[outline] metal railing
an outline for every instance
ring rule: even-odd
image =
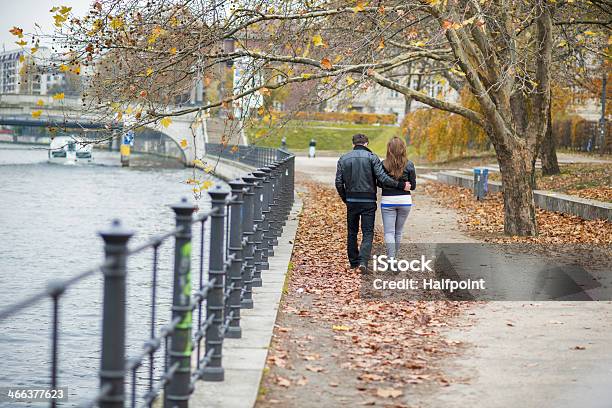
[[[276,161],[282,160],[291,155],[287,150],[280,149],[261,147],[247,145],[231,146],[226,144],[216,143],[206,143],[205,147],[206,151],[206,154],[215,157],[219,157],[253,166],[265,166]]]
[[[252,288],[263,285],[262,271],[269,269],[268,259],[272,256],[294,201],[294,156],[284,151],[276,152],[273,159],[268,149],[250,148],[249,163],[261,167],[239,179],[228,182],[230,189],[219,185],[209,190],[211,209],[194,216],[196,207],[185,199],[172,207],[176,220],[176,227],[134,248],[129,248],[128,243],[133,234],[116,219],[108,230],[99,232],[104,242],[105,259],[102,264],[67,280],[51,282],[46,289],[0,311],[1,321],[47,298],[52,300],[50,389],[60,388],[58,352],[60,299],[69,287],[101,271],[103,275],[102,335],[98,392],[91,400],[80,406],[109,408],[145,406],[151,408],[163,391],[164,407],[188,408],[189,399],[197,381],[224,381],[222,357],[224,338],[241,338],[240,311],[254,307]],[[149,250],[152,257],[149,336],[139,354],[126,358],[126,310],[129,301],[126,296],[128,261],[131,256]],[[173,237],[175,238],[171,322],[157,328],[157,315],[159,247]],[[196,255],[198,275],[195,283],[191,273],[193,225],[199,225],[199,247]],[[146,392],[139,392],[136,378],[138,370],[148,362]],[[155,355],[163,348],[164,368],[156,377]],[[206,229],[209,233],[209,249],[205,249]],[[56,407],[56,400],[50,400],[50,407]],[[126,384],[132,386],[128,393]],[[192,354],[195,350],[195,364]],[[205,258],[209,261],[206,269]]]

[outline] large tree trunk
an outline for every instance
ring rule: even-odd
[[[556,152],[556,141],[552,131],[552,117],[551,110],[549,107],[547,120],[548,124],[547,130],[543,138],[540,150],[540,155],[542,166],[542,171],[543,175],[549,175],[560,174],[560,169],[558,163]]]
[[[504,212],[504,232],[508,235],[533,236],[537,234],[537,225],[535,217],[535,206],[533,197],[532,180],[532,160],[533,154],[524,146],[516,146],[512,149],[507,149],[496,147],[496,152],[501,172],[503,188]]]

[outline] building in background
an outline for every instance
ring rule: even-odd
[[[60,72],[57,67],[52,67],[51,60],[52,54],[50,49],[45,47],[39,47],[35,54],[31,54],[22,49],[18,49],[0,52],[0,94],[17,94],[44,95],[63,92],[68,96],[80,96],[83,86],[83,77],[87,76],[87,71],[84,66],[79,75],[72,72]]]
[[[408,111],[412,111],[422,108],[430,108],[428,105],[415,101],[408,104],[405,96],[397,91],[383,87],[377,84],[374,84],[366,88],[357,88],[353,89],[349,92],[344,92],[332,98],[327,102],[325,110],[337,112],[356,112],[386,114],[394,114],[397,118],[397,123],[401,123]],[[458,93],[442,78],[437,78],[437,76],[422,76],[411,75],[409,86],[413,89],[418,90],[432,97],[436,97],[448,101],[455,102],[458,98]]]

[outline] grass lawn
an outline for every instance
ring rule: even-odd
[[[401,135],[399,127],[391,126],[381,126],[331,122],[295,121],[287,122],[284,126],[277,128],[270,128],[259,126],[248,128],[247,132],[250,142],[259,146],[272,147],[279,147],[283,136],[287,138],[287,148],[294,151],[306,151],[310,140],[314,138],[317,143],[317,150],[342,152],[350,150],[352,146],[351,138],[356,133],[364,133],[370,140],[369,147],[376,153],[384,157],[387,142],[391,137]],[[266,134],[258,139],[254,136],[263,129],[267,130]]]

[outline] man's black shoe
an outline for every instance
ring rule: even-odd
[[[362,264],[361,263],[358,267],[360,273],[363,274],[369,274],[370,272],[370,271],[366,265]]]

